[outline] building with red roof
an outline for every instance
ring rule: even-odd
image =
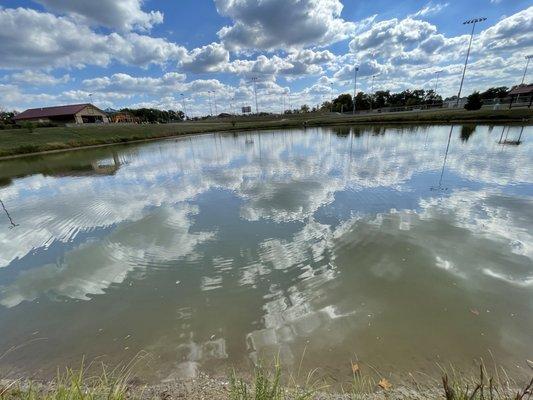
[[[109,119],[106,113],[93,105],[88,103],[84,104],[79,104],[40,108],[29,109],[15,116],[14,119],[17,122],[55,123],[63,124],[72,123],[80,124],[95,123],[108,123]]]

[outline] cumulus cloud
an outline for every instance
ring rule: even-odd
[[[324,46],[347,38],[355,29],[355,24],[345,21],[341,17],[343,6],[340,0],[215,0],[219,13],[230,18],[234,21],[233,25],[224,27],[217,33],[228,49],[233,50],[259,49],[268,50],[282,48],[295,48],[309,46]]]
[[[184,70],[198,73],[203,72],[211,72],[220,71],[229,61],[230,56],[229,53],[221,43],[212,43],[211,44],[195,49],[188,54],[187,58],[183,61],[182,66]]]
[[[185,75],[173,72],[164,74],[162,77],[136,77],[123,73],[119,73],[108,76],[83,80],[84,86],[91,90],[95,90],[131,94],[136,94],[144,92],[156,94],[171,93],[183,87],[183,83],[186,77]]]
[[[10,75],[5,77],[4,80],[15,83],[20,84],[26,84],[34,86],[42,86],[62,84],[68,83],[71,79],[70,75],[66,74],[60,77],[55,76],[41,71],[29,70],[25,70],[23,71],[14,73]]]
[[[57,12],[80,17],[90,23],[124,31],[128,31],[134,29],[146,30],[152,28],[155,24],[163,23],[163,14],[158,11],[144,12],[142,9],[143,0],[105,0],[101,1],[71,0],[36,0],[47,8]]]
[[[162,65],[170,61],[182,59],[187,53],[185,48],[163,39],[135,33],[119,34],[115,32],[108,34],[101,34],[91,30],[87,25],[79,24],[66,17],[59,17],[49,13],[42,13],[32,9],[19,8],[15,9],[0,9],[0,68],[82,67],[88,65],[106,66],[112,61],[141,66],[156,64]]]

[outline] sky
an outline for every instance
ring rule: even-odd
[[[533,53],[533,1],[527,0],[257,0],[0,0],[0,108],[21,111],[27,108],[90,102],[101,108],[148,107],[170,110],[183,110],[190,116],[206,115],[211,112],[235,112],[243,106],[255,106],[253,78],[256,78],[259,111],[277,112],[307,104],[312,106],[354,90],[354,66],[358,66],[357,91],[378,90],[435,89],[445,97],[457,94],[469,41],[471,26],[462,23],[469,18],[486,17],[486,21],[477,24],[463,90],[464,94],[494,86],[512,86],[521,82],[525,66],[525,55]],[[532,81],[530,72],[525,81]]]

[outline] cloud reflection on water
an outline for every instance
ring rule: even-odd
[[[10,206],[20,226],[12,230],[0,225],[0,304],[9,308],[44,297],[91,300],[121,286],[135,270],[137,280],[162,270],[193,268],[198,277],[192,289],[200,299],[240,287],[260,303],[259,326],[239,330],[253,360],[264,351],[281,351],[289,363],[310,337],[315,337],[311,345],[319,354],[322,335],[330,335],[330,346],[350,348],[354,332],[366,333],[385,316],[400,325],[394,313],[416,305],[419,298],[433,297],[435,306],[443,308],[449,294],[444,287],[433,296],[435,278],[462,288],[454,295],[468,304],[471,293],[489,293],[497,300],[504,293],[503,282],[519,290],[533,285],[533,237],[531,144],[527,141],[513,149],[497,145],[497,130],[479,127],[462,142],[459,128],[453,137],[444,177],[448,192],[430,190],[438,183],[449,127],[389,128],[385,131],[334,135],[334,130],[320,129],[240,135],[210,135],[153,143],[120,151],[121,166],[111,174],[97,176],[62,173],[60,177],[29,175],[0,190],[0,195]],[[194,373],[204,360],[211,342],[187,327],[179,346],[188,349],[177,369]],[[36,254],[57,243],[72,244],[51,263],[39,264]],[[227,214],[224,227],[205,218],[206,208]],[[227,337],[214,340],[218,360],[228,358]],[[420,315],[408,312],[402,323],[420,325]],[[79,234],[105,228],[102,237],[85,239]],[[216,190],[229,195],[222,205],[211,199]],[[26,259],[37,265],[24,271],[12,271]],[[533,306],[530,300],[521,305],[528,311]],[[2,272],[12,274],[10,279],[2,281]],[[529,297],[519,291],[516,301]],[[395,296],[383,289],[396,287]]]

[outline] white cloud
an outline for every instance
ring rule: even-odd
[[[98,1],[76,0],[36,0],[47,8],[54,11],[80,17],[90,23],[124,31],[128,31],[134,29],[139,29],[144,30],[152,28],[155,24],[159,24],[163,22],[163,13],[156,11],[146,12],[142,11],[142,6],[143,0],[102,0]]]
[[[438,3],[434,4],[430,1],[427,5],[422,8],[412,15],[414,17],[425,17],[437,14],[441,12],[444,9],[449,6],[449,3]]]
[[[55,76],[41,71],[31,70],[23,70],[25,71],[18,72],[5,77],[4,80],[12,82],[19,84],[27,84],[33,86],[41,86],[63,84],[67,83],[71,81],[71,77],[67,74],[60,77]]]
[[[211,72],[220,71],[229,61],[230,56],[229,53],[221,43],[211,43],[211,44],[195,49],[189,53],[186,59],[181,63],[184,70],[197,73],[202,72]]]
[[[117,33],[105,34],[96,33],[87,26],[77,23],[66,17],[58,17],[49,13],[43,13],[30,9],[19,8],[15,9],[0,9],[0,68],[82,67],[88,65],[106,66],[113,60],[126,64],[145,66],[152,64],[162,65],[170,61],[178,61],[186,55],[186,49],[163,39],[132,33],[122,35]]]
[[[219,13],[232,19],[234,24],[223,28],[217,33],[228,49],[233,50],[259,49],[268,50],[283,48],[299,48],[307,46],[324,46],[348,38],[355,29],[355,24],[345,21],[341,17],[343,6],[339,0],[215,0]]]
[[[160,77],[155,78],[151,77],[136,77],[123,73],[118,73],[111,76],[107,76],[84,80],[83,85],[89,90],[91,90],[129,94],[133,94],[148,93],[161,95],[167,93],[172,93],[183,88],[183,83],[186,77],[185,75],[173,72],[167,73]]]

